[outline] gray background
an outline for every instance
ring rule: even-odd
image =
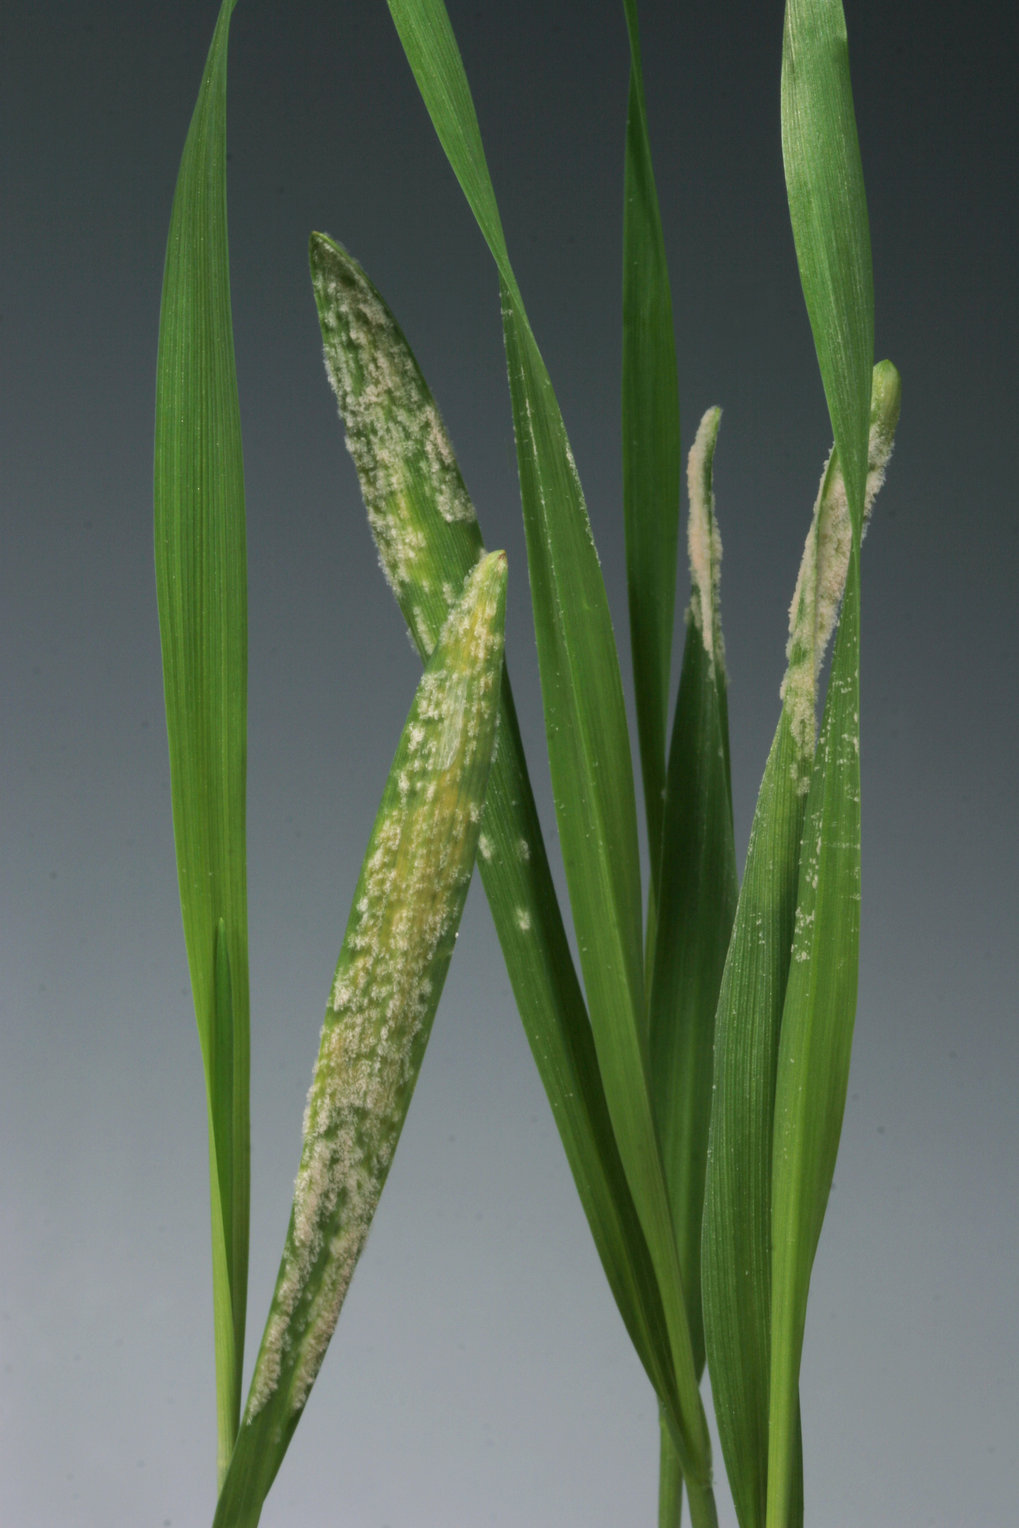
[[[159,286],[172,187],[216,6],[40,1],[5,7],[3,78],[2,969],[0,976],[0,1522],[7,1528],[184,1528],[211,1520],[214,1430],[204,1099],[176,900],[151,553],[151,426]],[[835,1188],[816,1266],[802,1379],[811,1528],[994,1528],[1014,1521],[1017,1477],[1015,799],[1015,20],[1011,7],[856,1],[847,7],[876,262],[878,353],[894,357],[905,378],[900,443],[864,554],[864,948],[854,1067]],[[353,249],[394,306],[442,405],[490,543],[509,550],[512,665],[543,809],[550,815],[493,268],[424,116],[384,5],[241,2],[233,20],[230,105],[233,292],[245,436],[250,548],[250,882],[253,1014],[252,1339],[259,1334],[285,1226],[305,1088],[354,877],[418,668],[378,570],[322,367],[304,256],[308,231],[322,227]],[[514,1009],[484,901],[475,887],[405,1137],[330,1354],[264,1514],[265,1528],[634,1525],[654,1522],[657,1426],[653,1399],[609,1297]],[[829,433],[784,212],[777,109],[781,5],[645,3],[642,7],[651,122],[676,294],[685,447],[705,406],[725,406],[717,469],[740,855],[777,710],[787,603]],[[624,652],[618,437],[620,170],[626,75],[625,32],[615,4],[452,4],[519,278],[562,403],[588,497]]]

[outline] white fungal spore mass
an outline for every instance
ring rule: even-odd
[[[691,614],[711,663],[725,667],[719,607],[722,546],[715,513],[715,503],[712,485],[712,465],[721,412],[717,407],[704,413],[688,457],[687,476],[689,501],[688,548],[692,585]]]

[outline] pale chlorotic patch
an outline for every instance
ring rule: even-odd
[[[689,503],[688,530],[688,549],[692,587],[690,614],[712,666],[724,679],[724,646],[722,638],[720,612],[720,586],[722,547],[715,511],[715,498],[713,488],[713,460],[722,410],[715,407],[706,411],[702,418],[688,457],[687,476]]]
[[[329,1000],[304,1120],[304,1139],[287,1239],[244,1418],[249,1424],[279,1390],[287,1417],[302,1408],[321,1363],[372,1219],[403,1124],[449,960],[472,869],[494,736],[503,645],[505,558],[496,553],[479,565],[446,623],[436,651],[419,685],[366,854]]]
[[[798,789],[807,792],[815,745],[818,679],[827,648],[835,627],[846,580],[852,545],[852,525],[845,483],[836,452],[832,450],[825,467],[803,553],[790,610],[790,633],[787,645],[787,667],[780,691],[797,751],[796,772]],[[863,530],[867,527],[876,495],[881,488],[892,451],[899,410],[900,391],[898,374],[888,361],[874,367]]]

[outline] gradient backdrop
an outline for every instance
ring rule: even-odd
[[[164,240],[177,165],[216,11],[214,1],[11,0],[3,35],[2,972],[0,976],[0,1522],[7,1528],[202,1528],[212,1518],[214,1426],[204,1097],[176,897],[151,550],[153,373]],[[864,553],[864,914],[861,995],[845,1134],[814,1281],[802,1380],[809,1528],[1007,1528],[1017,1500],[1016,733],[1016,19],[1009,4],[847,4],[875,254],[878,354],[893,357],[905,378],[900,442]],[[253,1341],[261,1330],[285,1226],[305,1089],[358,862],[419,668],[381,578],[322,368],[304,247],[317,227],[355,251],[397,312],[445,413],[490,544],[509,550],[511,660],[540,798],[552,831],[493,268],[423,113],[384,4],[241,1],[231,47],[231,247],[248,490],[250,563],[250,883],[253,1014]],[[598,1265],[514,1008],[483,898],[475,888],[402,1146],[331,1352],[264,1514],[264,1528],[640,1528],[655,1521],[657,1412]],[[652,3],[642,6],[651,123],[676,295],[685,448],[706,405],[724,405],[717,469],[739,855],[776,716],[787,605],[829,434],[784,211],[778,120],[781,4]],[[627,64],[621,9],[609,0],[452,4],[516,267],[573,439],[625,652],[618,440],[620,179]]]

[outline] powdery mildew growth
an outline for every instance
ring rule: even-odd
[[[347,447],[356,467],[381,566],[423,654],[430,653],[467,572],[484,551],[474,509],[462,479],[445,426],[405,338],[385,302],[354,259],[326,236],[314,235],[311,248],[312,277],[323,337],[325,366],[344,423]]]
[[[333,984],[304,1120],[304,1141],[288,1236],[244,1419],[250,1423],[280,1388],[286,1417],[302,1408],[325,1352],[372,1219],[400,1133],[444,979],[472,869],[494,734],[503,645],[505,558],[495,553],[477,566],[450,617],[416,694],[371,837]]]
[[[847,577],[852,541],[852,526],[842,469],[833,449],[825,467],[803,553],[790,610],[790,633],[787,645],[787,667],[780,692],[797,750],[797,784],[802,793],[807,791],[815,744],[817,688],[821,666],[834,629]],[[863,531],[867,526],[875,498],[883,483],[892,450],[899,409],[899,385],[897,373],[887,362],[874,367]]]
[[[721,540],[716,517],[713,487],[713,459],[722,410],[715,407],[706,411],[701,421],[688,457],[687,474],[689,500],[688,547],[692,586],[690,613],[699,632],[712,668],[717,663],[720,675],[724,680],[724,652],[720,615]]]

